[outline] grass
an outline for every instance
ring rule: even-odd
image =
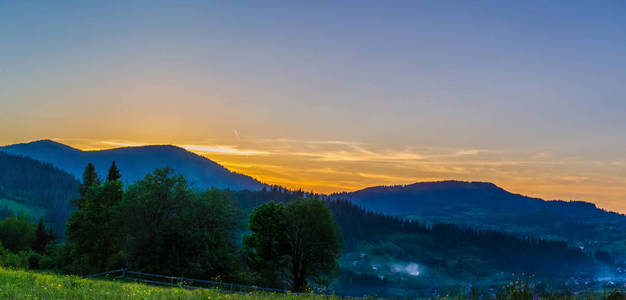
[[[0,299],[160,299],[271,299],[329,299],[325,297],[288,295],[263,293],[233,294],[209,289],[201,289],[191,290],[182,288],[158,287],[143,284],[97,279],[86,279],[75,276],[61,275],[0,268]]]
[[[317,299],[341,299],[334,297],[273,294],[269,293],[230,293],[213,289],[197,289],[193,290],[173,287],[160,287],[137,283],[99,279],[87,279],[76,276],[8,269],[0,267],[0,299],[152,299],[241,299],[292,299],[296,300]],[[552,300],[626,300],[625,294],[608,293],[605,290],[605,294],[591,293],[575,296],[554,295],[543,296],[539,299]],[[533,294],[519,282],[509,285],[510,292],[500,300],[533,300]],[[476,299],[470,296],[440,295],[433,299],[446,300],[455,300]]]
[[[45,210],[42,208],[30,206],[7,198],[0,197],[0,206],[4,206],[6,205],[8,209],[12,211],[15,215],[19,215],[24,214],[35,220],[37,220],[45,215]]]

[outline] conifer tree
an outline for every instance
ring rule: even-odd
[[[37,252],[41,254],[44,252],[45,247],[49,241],[49,238],[42,218],[40,218],[37,227],[35,235],[35,239],[33,243],[32,249]]]
[[[79,189],[79,191],[81,195],[81,197],[84,197],[86,192],[89,188],[90,187],[94,185],[98,185],[100,182],[98,175],[95,169],[95,167],[92,163],[88,163],[83,173],[83,181]]]
[[[85,197],[90,187],[100,185],[100,180],[93,164],[92,163],[88,163],[83,173],[83,180],[79,187],[80,198],[73,201],[73,204],[79,208],[83,206],[85,201]]]
[[[121,177],[120,172],[116,165],[116,163],[117,162],[113,161],[109,169],[108,174],[106,180],[108,182],[119,180]]]
[[[51,226],[48,230],[47,239],[48,243],[47,244],[52,242],[56,242],[57,240],[56,234]]]

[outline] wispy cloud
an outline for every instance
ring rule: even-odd
[[[265,151],[251,150],[239,149],[234,146],[224,145],[177,145],[187,150],[195,152],[208,153],[215,153],[237,155],[266,155],[271,153]]]
[[[477,155],[483,153],[491,153],[498,152],[493,150],[479,149],[463,149],[455,152],[456,155],[461,156],[466,156]]]
[[[135,147],[140,146],[147,145],[147,143],[125,142],[113,141],[100,141],[99,144],[104,145],[110,146],[127,147]]]

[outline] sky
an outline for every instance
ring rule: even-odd
[[[493,182],[510,191],[548,199],[586,200],[605,208],[626,213],[626,8],[624,1],[338,1],[8,1],[0,0],[0,145],[49,138],[82,149],[100,149],[143,144],[175,144],[212,159],[237,172],[248,174],[264,182],[319,192],[350,191],[374,185],[408,184],[412,182],[451,179]]]

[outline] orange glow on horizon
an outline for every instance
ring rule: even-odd
[[[612,185],[611,182],[619,182],[619,177],[606,177],[590,181],[588,176],[568,176],[568,166],[574,162],[561,162],[514,158],[504,159],[490,157],[499,151],[476,150],[441,150],[430,153],[410,153],[414,150],[390,150],[370,149],[366,144],[332,141],[299,141],[279,140],[268,144],[266,140],[250,144],[246,147],[220,144],[202,145],[182,143],[177,146],[217,162],[232,171],[250,176],[264,183],[280,185],[290,189],[299,189],[321,193],[349,192],[372,186],[408,184],[417,182],[447,180],[484,181],[491,182],[511,192],[551,200],[579,200],[597,203],[599,207],[618,212],[626,212],[626,208],[621,202],[626,192],[624,185]],[[149,143],[126,141],[94,141],[57,139],[61,142],[82,150],[101,150],[121,147],[168,143]],[[280,143],[280,147],[272,147]]]

